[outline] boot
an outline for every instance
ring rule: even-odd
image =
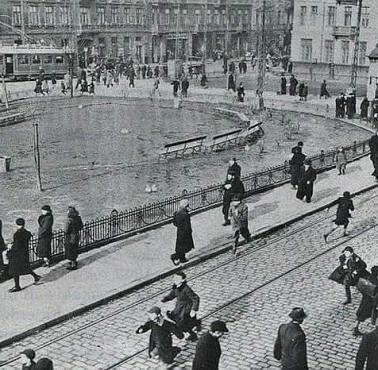
[[[327,240],[328,234],[323,234],[323,237],[326,244],[327,242]]]
[[[353,330],[353,335],[356,336],[361,336],[363,335],[362,331],[361,333],[358,327],[355,327]]]

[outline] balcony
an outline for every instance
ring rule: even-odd
[[[355,37],[356,31],[356,27],[352,26],[334,26],[333,32],[333,36],[336,38],[349,38],[353,39]]]

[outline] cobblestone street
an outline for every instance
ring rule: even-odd
[[[287,316],[293,306],[303,306],[309,316],[303,326],[307,336],[310,369],[352,369],[359,340],[352,337],[351,331],[360,299],[358,293],[353,293],[353,305],[343,308],[344,288],[327,280],[328,276],[338,263],[338,256],[346,245],[352,246],[361,257],[367,261],[369,267],[378,263],[378,257],[374,242],[376,233],[375,222],[378,191],[374,190],[355,199],[356,210],[348,238],[339,238],[336,233],[328,244],[324,244],[321,236],[334,217],[335,209],[318,213],[249,246],[241,247],[240,255],[234,259],[230,254],[224,254],[186,270],[190,285],[201,297],[200,316],[204,318],[205,329],[213,319],[222,319],[228,322],[230,333],[223,340],[223,353],[221,369],[277,369],[279,364],[272,356],[273,344],[279,324],[290,320]],[[58,369],[106,369],[113,364],[127,357],[133,357],[117,368],[126,369],[156,369],[156,363],[148,359],[145,349],[148,343],[148,335],[135,336],[135,329],[145,321],[147,309],[158,303],[173,282],[169,277],[146,288],[30,337],[3,350],[0,354],[0,361],[6,361],[1,367],[5,369],[18,369],[20,365],[16,355],[25,347],[33,347],[39,356],[47,355],[53,359]],[[179,367],[190,369],[195,344],[181,342],[182,352],[178,357]],[[363,331],[372,329],[367,324],[362,326]],[[164,305],[162,309],[169,309],[170,305]]]

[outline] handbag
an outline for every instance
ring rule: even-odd
[[[378,287],[367,279],[360,277],[357,284],[357,289],[363,294],[368,296],[372,298],[374,297]]]
[[[343,284],[344,279],[346,275],[346,273],[342,267],[343,266],[338,266],[330,275],[328,278],[333,281],[340,284]]]

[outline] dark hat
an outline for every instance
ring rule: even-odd
[[[212,332],[216,332],[216,331],[225,333],[229,331],[227,327],[225,322],[220,320],[215,320],[217,321],[212,322],[210,328]]]
[[[373,266],[371,269],[371,271],[372,275],[377,276],[378,274],[378,266]]]
[[[46,211],[51,212],[51,209],[49,205],[45,205],[41,207],[41,209]]]
[[[160,315],[161,313],[161,309],[159,307],[155,306],[154,306],[147,312],[149,313],[153,313],[157,315]]]
[[[299,141],[298,144],[298,146],[303,146],[304,145],[302,141]]]
[[[16,221],[16,225],[21,226],[25,226],[25,220],[22,218],[17,218]]]
[[[293,319],[294,320],[301,320],[307,317],[307,315],[304,311],[303,308],[299,307],[294,307],[289,315],[289,317]]]
[[[179,276],[183,279],[186,279],[186,275],[183,271],[179,271],[175,273],[175,275]]]
[[[346,198],[350,198],[351,196],[350,192],[349,191],[345,191],[343,194],[344,197]]]
[[[346,252],[347,251],[351,253],[354,253],[354,251],[352,247],[348,246],[344,248],[343,252]]]
[[[53,370],[53,363],[50,359],[46,358],[41,358],[37,363],[35,369],[36,370]]]
[[[31,360],[33,360],[34,359],[36,355],[34,350],[30,349],[26,349],[20,353],[25,355],[25,356]]]

